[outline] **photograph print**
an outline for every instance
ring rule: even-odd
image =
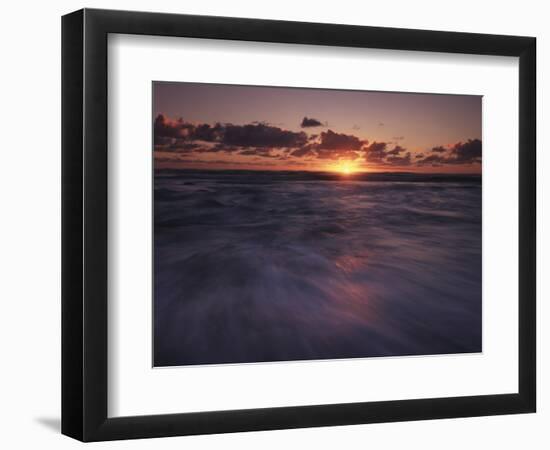
[[[153,367],[456,354],[482,352],[482,96],[364,91],[154,81],[152,85],[153,173],[153,275]]]

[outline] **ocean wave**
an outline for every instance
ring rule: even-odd
[[[154,236],[154,357],[156,366],[233,363],[474,352],[481,352],[481,185],[479,177],[418,176],[414,174],[343,178],[333,174],[214,171],[163,171],[155,173]]]

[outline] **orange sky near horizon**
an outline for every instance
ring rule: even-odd
[[[232,164],[229,162],[218,163],[214,162],[193,162],[170,159],[170,161],[163,159],[165,155],[160,154],[156,155],[155,168],[160,169],[169,169],[226,170],[297,171],[334,172],[345,174],[362,173],[404,172],[425,173],[458,174],[481,174],[481,167],[478,165],[458,165],[431,167],[420,167],[403,166],[381,167],[374,166],[370,167],[366,164],[352,164],[350,168],[343,168],[344,163],[350,162],[344,159],[325,163],[319,163],[307,165],[286,165],[282,164],[270,165],[263,163]]]

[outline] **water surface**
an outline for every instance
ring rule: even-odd
[[[481,351],[481,179],[475,176],[392,174],[358,174],[347,177],[329,173],[159,170],[155,172],[154,215],[154,364],[160,366],[460,353]]]

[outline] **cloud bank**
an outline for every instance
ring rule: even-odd
[[[357,161],[366,167],[381,168],[434,167],[481,164],[482,144],[479,139],[470,139],[450,145],[439,145],[426,149],[416,149],[412,151],[394,142],[404,137],[395,137],[393,142],[375,141],[371,142],[353,134],[342,133],[329,129],[318,134],[308,134],[304,131],[294,131],[285,129],[263,122],[254,122],[242,125],[227,123],[191,123],[181,119],[173,120],[160,113],[154,120],[153,128],[155,152],[166,152],[177,153],[180,160],[196,155],[212,153],[224,153],[231,156],[238,155],[242,163],[246,158],[263,159],[268,158],[281,160],[293,164],[309,161],[346,160]],[[313,128],[324,126],[319,120],[305,116],[300,124],[300,128]]]

